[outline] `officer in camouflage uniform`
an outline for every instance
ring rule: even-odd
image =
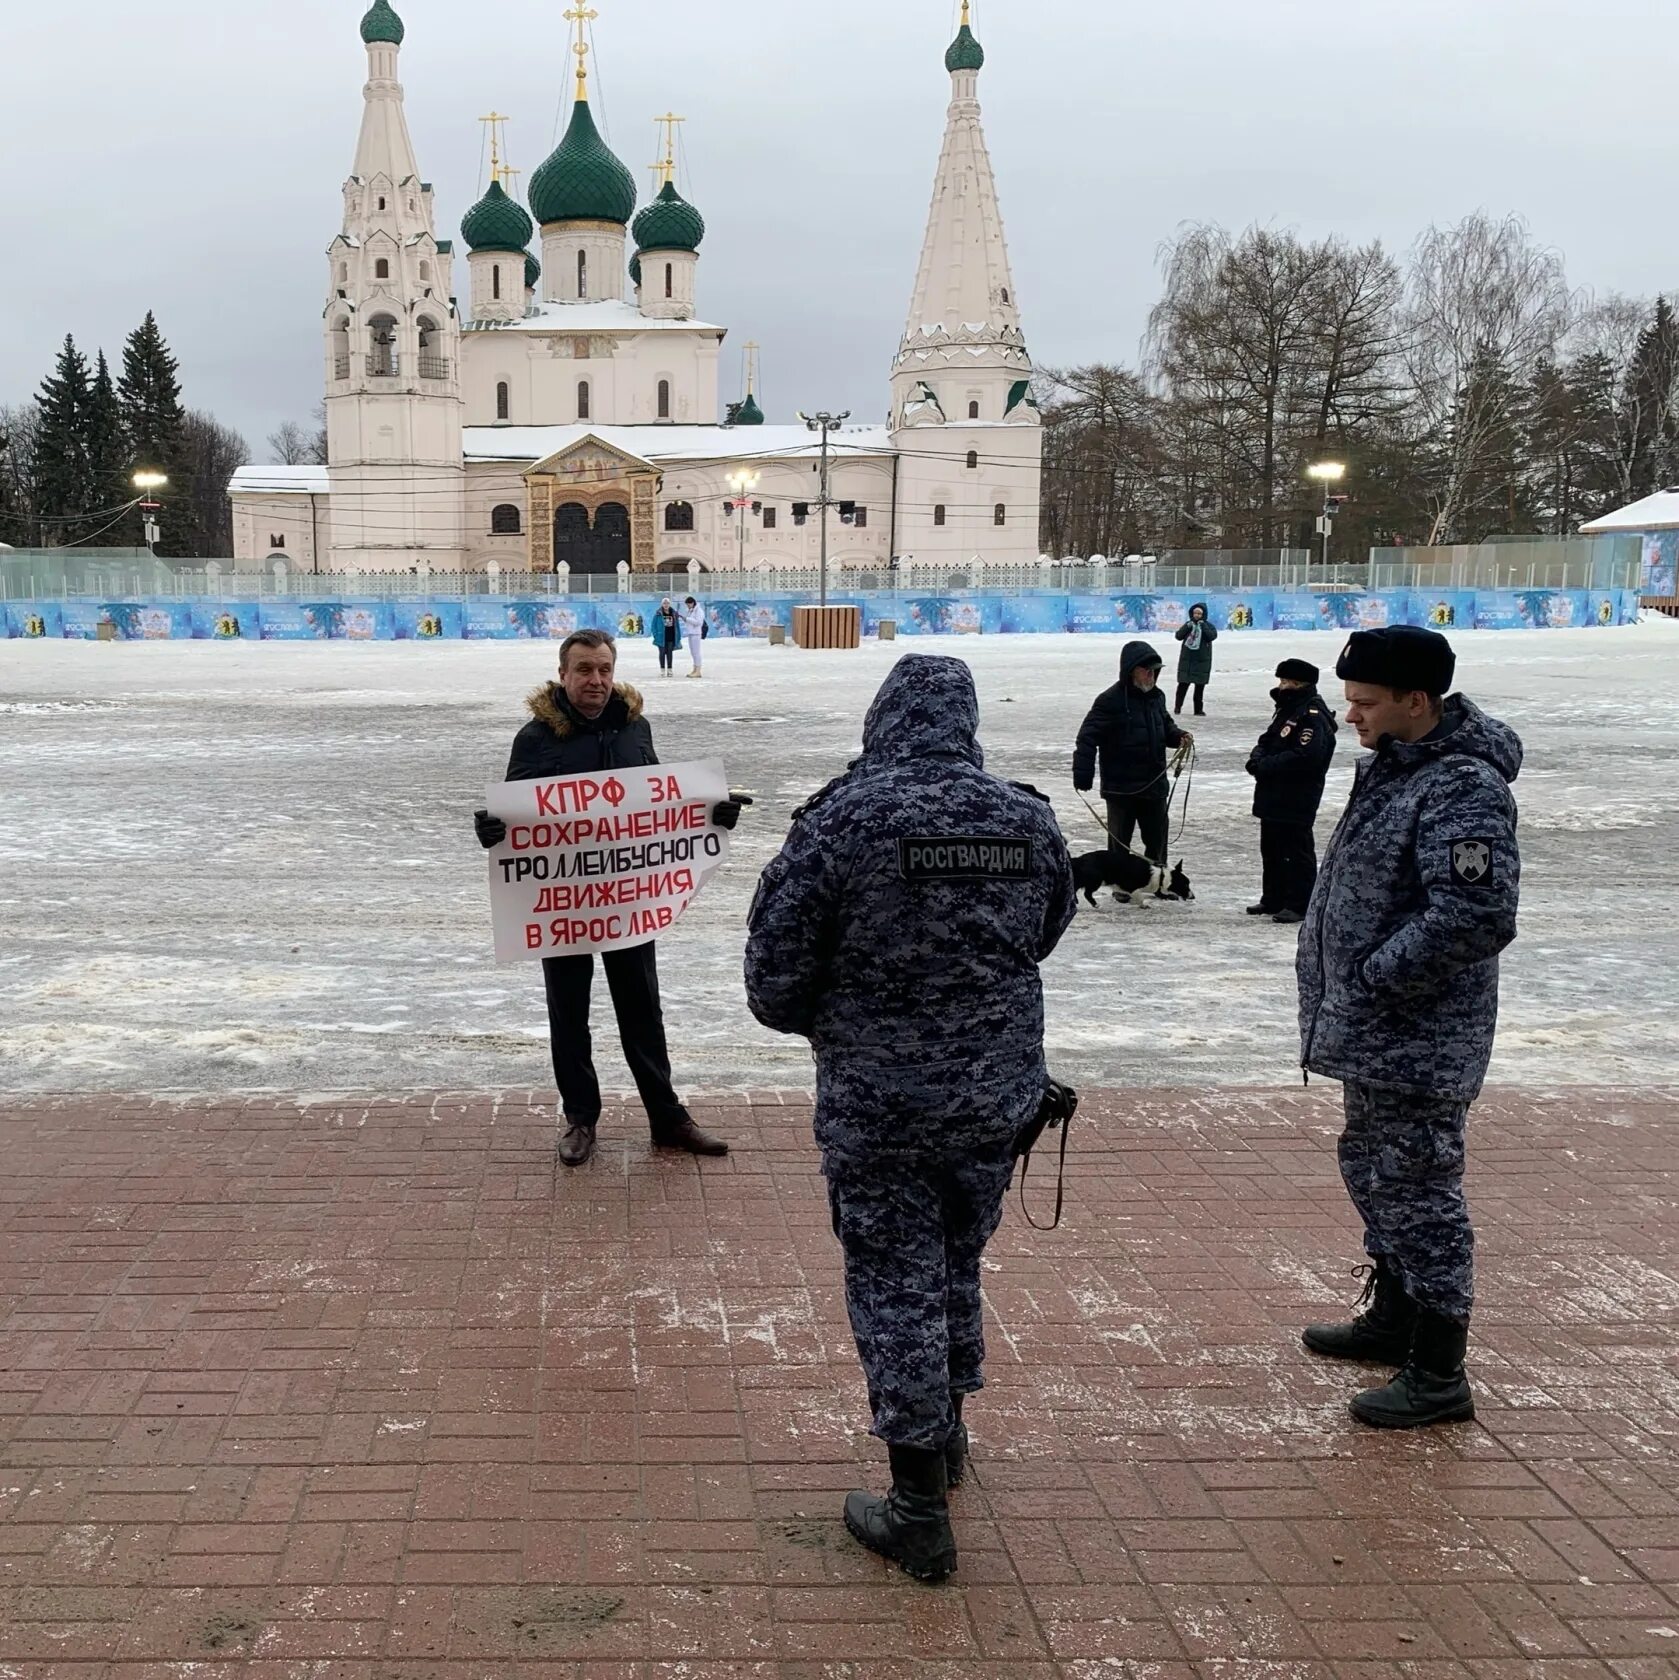
[[[1520,866],[1512,784],[1523,760],[1518,736],[1459,695],[1448,698],[1456,660],[1447,639],[1428,629],[1397,627],[1353,634],[1336,665],[1360,744],[1375,751],[1358,763],[1353,792],[1326,855],[1301,933],[1298,961],[1304,1068],[1344,1082],[1345,1128],[1338,1149],[1342,1178],[1364,1224],[1370,1269],[1365,1310],[1348,1324],[1309,1326],[1305,1347],[1324,1356],[1398,1364],[1394,1380],[1352,1399],[1352,1414],[1367,1425],[1412,1427],[1474,1417],[1473,1401],[1463,1362],[1473,1298],[1473,1233],[1462,1187],[1467,1109],[1480,1091],[1490,1059],[1498,1007],[1498,954],[1515,938]]]
[[[1067,850],[1049,804],[1033,790],[986,775],[977,736],[977,701],[969,667],[952,657],[906,656],[895,665],[868,711],[861,758],[796,814],[784,848],[765,870],[751,911],[745,967],[748,1003],[764,1026],[811,1039],[818,1073],[815,1125],[835,1231],[844,1249],[848,1311],[868,1383],[874,1432],[888,1444],[893,1488],[885,1500],[853,1492],[844,1518],[857,1538],[923,1580],[942,1580],[957,1564],[945,1493],[966,1462],[962,1398],[983,1386],[980,1254],[999,1223],[1013,1168],[1012,1138],[1036,1112],[1046,1086],[1040,968],[1074,917],[1075,891]]]

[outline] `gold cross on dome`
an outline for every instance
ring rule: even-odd
[[[665,129],[665,157],[650,166],[658,175],[657,185],[662,188],[673,181],[676,170],[675,153],[676,125],[684,123],[686,118],[670,112],[653,120]]]
[[[490,179],[492,183],[497,183],[501,180],[503,172],[500,157],[500,128],[510,119],[493,110],[492,112],[478,120],[488,128],[490,147]]]
[[[580,102],[587,99],[587,26],[599,16],[598,12],[586,4],[584,0],[574,0],[574,4],[562,14],[565,20],[576,24],[576,38],[572,49],[577,59],[577,86],[576,97]]]

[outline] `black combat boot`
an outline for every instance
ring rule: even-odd
[[[1473,1419],[1475,1408],[1463,1361],[1467,1343],[1468,1323],[1424,1308],[1418,1310],[1409,1360],[1389,1384],[1357,1395],[1349,1402],[1352,1415],[1363,1424],[1386,1428],[1410,1428]]]
[[[862,1545],[892,1561],[916,1579],[931,1583],[944,1581],[957,1567],[956,1547],[948,1516],[945,1449],[888,1445],[893,1484],[884,1500],[862,1491],[851,1492],[845,1501],[844,1518],[847,1528]]]
[[[1306,1349],[1326,1357],[1402,1366],[1410,1356],[1413,1329],[1418,1309],[1405,1291],[1398,1271],[1387,1258],[1378,1258],[1373,1266],[1355,1267],[1354,1275],[1365,1274],[1366,1282],[1358,1303],[1366,1309],[1346,1324],[1310,1324],[1301,1335]]]
[[[969,1456],[969,1435],[962,1418],[964,1395],[953,1391],[950,1396],[954,1425],[944,1448],[948,1487],[955,1488],[964,1480]]]

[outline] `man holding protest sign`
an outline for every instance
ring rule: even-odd
[[[674,1091],[658,986],[654,939],[678,914],[724,856],[720,830],[733,830],[748,799],[729,797],[719,766],[692,766],[685,791],[676,774],[645,774],[659,763],[639,692],[615,680],[616,645],[606,632],[582,629],[562,643],[558,681],[541,685],[527,700],[532,717],[515,738],[506,774],[508,784],[536,784],[494,791],[491,799],[508,814],[475,813],[479,843],[496,852],[491,874],[498,960],[542,953],[554,1068],[566,1126],[558,1148],[562,1163],[579,1167],[592,1156],[602,1103],[591,1053],[589,1014],[595,952],[600,952],[628,1065],[647,1113],[655,1145],[701,1155],[726,1156],[729,1145],[699,1129]]]

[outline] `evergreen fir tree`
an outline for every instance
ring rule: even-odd
[[[54,372],[43,380],[38,396],[39,420],[35,456],[34,511],[43,528],[43,540],[53,546],[79,536],[76,521],[93,506],[88,441],[90,393],[87,363],[68,334],[56,360]]]
[[[118,394],[131,471],[144,469],[166,473],[171,481],[161,496],[165,508],[159,518],[163,531],[158,553],[174,556],[194,553],[195,533],[194,499],[185,445],[185,414],[181,403],[177,364],[164,340],[151,311],[125,342]],[[136,512],[123,540],[138,544],[142,539],[140,514]]]
[[[118,397],[105,355],[99,352],[89,394],[85,432],[89,477],[89,508],[94,511],[115,506],[132,499],[134,493],[129,482],[129,454]],[[95,528],[104,522],[96,519],[90,522]]]

